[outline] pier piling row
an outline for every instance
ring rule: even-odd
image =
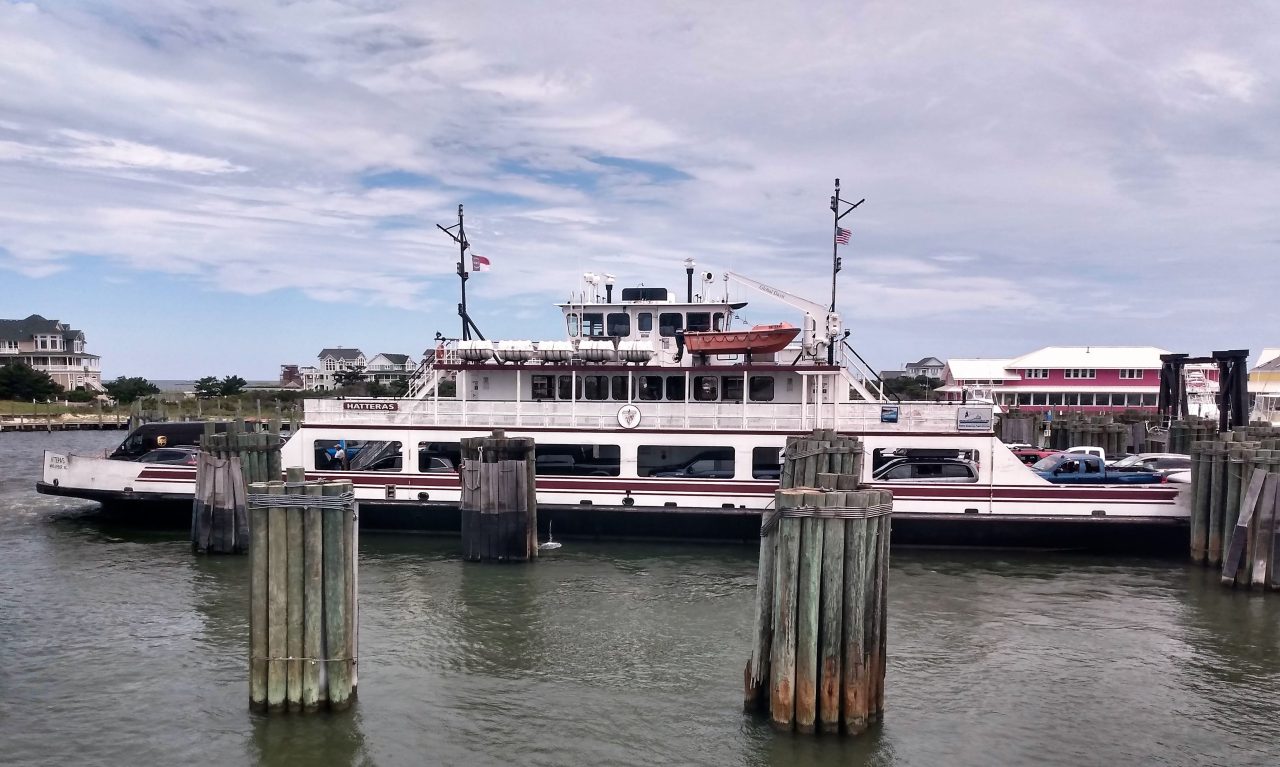
[[[537,558],[537,509],[534,446],[533,438],[509,438],[501,431],[494,431],[491,436],[461,439],[462,458],[461,531],[464,559],[470,561],[528,561]]]
[[[289,469],[289,482],[253,482],[248,495],[248,514],[252,532],[250,538],[250,707],[258,711],[313,711],[323,708],[338,710],[348,707],[356,694],[356,668],[358,652],[357,509],[351,482],[303,482],[302,469]]]
[[[1190,443],[1192,465],[1190,558],[1195,563],[1221,569],[1221,583],[1232,587],[1280,590],[1280,492],[1280,437],[1274,437],[1272,428],[1251,426],[1225,433],[1213,440],[1197,440]]]
[[[247,431],[243,419],[238,419],[223,433],[215,434],[213,422],[206,422],[201,440],[201,450],[197,458],[196,486],[192,510],[191,539],[193,552],[207,554],[243,554],[249,551],[250,527],[246,510],[245,500],[249,484],[281,480],[280,427],[279,419],[272,421],[269,432]]]
[[[753,650],[744,672],[744,709],[753,712],[766,712],[777,730],[857,735],[882,716],[886,651],[885,623],[892,495],[886,490],[857,489],[864,451],[858,440],[841,437],[830,430],[816,430],[811,436],[789,437],[775,507],[762,518]]]

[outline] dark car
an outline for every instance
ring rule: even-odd
[[[708,455],[698,457],[679,469],[653,472],[651,476],[658,477],[677,477],[700,478],[733,479],[735,469],[735,463],[733,457],[720,457]]]
[[[891,460],[875,471],[872,477],[872,482],[915,482],[938,483],[972,483],[978,481],[978,466],[972,462],[961,458],[927,457],[899,457]]]
[[[196,465],[199,453],[198,448],[182,447],[167,447],[153,450],[145,453],[136,460],[142,463],[159,464]]]

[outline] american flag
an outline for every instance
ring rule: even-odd
[[[472,266],[471,270],[477,272],[490,271],[490,262],[488,258],[480,255],[472,254]]]
[[[836,228],[835,236],[836,242],[842,245],[849,243],[852,231],[838,226]]]

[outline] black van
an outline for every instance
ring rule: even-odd
[[[198,446],[205,427],[204,421],[143,424],[132,431],[121,444],[107,457],[118,460],[135,460],[152,450],[163,447]],[[227,431],[228,422],[214,422],[215,432],[220,433]]]

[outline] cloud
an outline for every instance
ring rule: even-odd
[[[1275,9],[1260,5],[1221,10],[1188,3],[1160,7],[1160,35],[1150,34],[1151,6],[1105,7],[1069,2],[978,5],[816,2],[795,7],[748,0],[731,14],[714,5],[618,6],[559,0],[524,9],[492,1],[430,7],[394,0],[372,3],[120,2],[104,5],[21,3],[0,6],[0,249],[0,268],[58,281],[71,258],[97,258],[121,279],[180,273],[216,291],[258,296],[294,289],[318,301],[448,312],[454,300],[454,244],[438,232],[465,203],[470,240],[496,267],[468,285],[493,335],[559,332],[555,312],[530,328],[528,312],[567,295],[582,271],[611,271],[628,284],[680,284],[682,259],[753,274],[819,299],[830,291],[830,184],[839,175],[849,196],[869,200],[844,222],[855,231],[840,279],[841,297],[876,352],[892,360],[971,348],[974,314],[996,332],[984,341],[991,356],[1041,343],[1026,314],[1073,316],[1078,343],[1108,334],[1125,318],[1161,318],[1134,333],[1158,345],[1261,344],[1263,331],[1212,312],[1191,322],[1169,306],[1207,294],[1230,294],[1241,313],[1263,316],[1269,299],[1260,279],[1273,258],[1280,159],[1272,126],[1280,120]],[[876,348],[876,330],[897,345],[908,336],[917,349]]]

